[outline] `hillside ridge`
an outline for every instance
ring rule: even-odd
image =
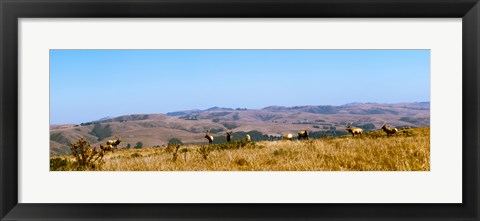
[[[296,134],[300,130],[308,130],[319,135],[340,135],[345,132],[345,124],[350,123],[365,130],[378,130],[385,123],[394,127],[421,127],[430,125],[430,102],[416,102],[410,103],[381,104],[377,103],[351,103],[337,106],[329,105],[309,105],[288,107],[284,106],[270,106],[259,109],[233,108],[223,107],[213,107],[202,110],[187,110],[171,112],[164,114],[134,114],[103,118],[98,120],[78,124],[50,125],[50,146],[51,154],[63,154],[68,151],[69,144],[83,137],[94,145],[104,142],[109,139],[113,139],[115,135],[121,136],[123,140],[119,147],[134,146],[140,142],[144,146],[160,146],[165,145],[174,138],[184,143],[199,144],[208,143],[204,136],[208,129],[217,140],[224,138],[224,131],[233,130],[239,136],[245,133],[258,134],[254,139],[273,139],[282,136],[286,133]]]

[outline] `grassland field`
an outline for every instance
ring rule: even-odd
[[[242,141],[235,141],[228,143],[208,145],[192,145],[134,149],[121,149],[106,153],[101,164],[86,170],[101,171],[430,171],[430,127],[402,129],[395,135],[389,137],[382,131],[367,132],[361,137],[353,137],[349,135],[336,138],[328,138],[287,141],[265,141],[249,143]],[[79,169],[75,165],[75,158],[71,156],[49,158],[51,171],[61,170],[74,171]]]

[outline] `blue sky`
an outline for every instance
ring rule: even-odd
[[[116,116],[128,114],[155,113],[165,113],[178,110],[203,109],[215,106],[223,107],[255,109],[273,105],[289,106],[310,105],[339,105],[356,102],[392,103],[430,101],[430,50],[50,50],[50,124],[78,123],[96,120],[106,116]]]

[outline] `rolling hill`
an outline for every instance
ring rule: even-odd
[[[345,133],[345,124],[352,122],[354,126],[361,127],[367,130],[378,130],[386,121],[389,126],[400,127],[417,127],[430,126],[430,102],[425,102],[411,103],[384,104],[374,103],[354,103],[338,106],[323,105],[317,106],[310,105],[289,107],[279,106],[271,106],[260,109],[230,108],[214,107],[204,110],[188,110],[172,112],[164,114],[136,114],[113,117],[106,117],[99,120],[78,124],[50,125],[50,155],[57,155],[68,154],[68,145],[82,137],[94,144],[104,143],[109,139],[113,139],[116,134],[122,137],[121,149],[129,144],[133,148],[139,141],[146,147],[166,145],[173,138],[189,144],[205,144],[209,142],[204,138],[206,130],[211,130],[211,134],[216,137],[223,137],[225,130],[232,130],[236,132],[249,132],[254,131],[267,137],[280,137],[286,133],[294,133],[306,129],[312,132],[319,132],[336,131],[340,134]],[[242,139],[239,134],[233,139]]]

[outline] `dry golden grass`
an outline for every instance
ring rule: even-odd
[[[174,150],[162,148],[124,149],[109,153],[105,157],[105,163],[97,170],[108,171],[430,171],[430,128],[416,128],[402,131],[396,136],[386,137],[384,132],[379,131],[365,134],[363,138],[347,136],[333,139],[322,139],[295,141],[275,141],[269,142],[265,141],[247,145],[239,148],[225,149],[203,147],[203,151],[199,151],[202,146],[181,146],[178,151],[176,160],[174,161]]]

